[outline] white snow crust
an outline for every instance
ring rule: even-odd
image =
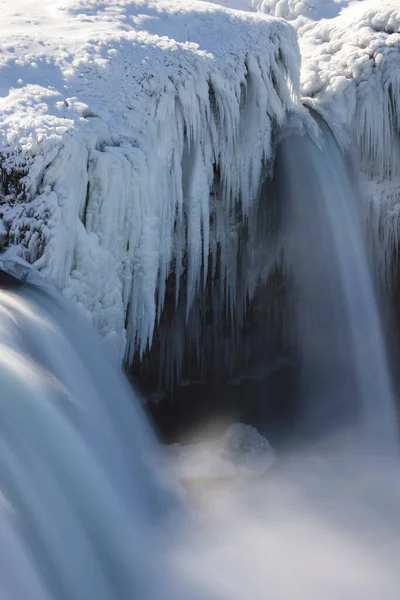
[[[221,293],[229,296],[234,289],[238,240],[234,230],[237,223],[253,216],[263,166],[272,160],[272,133],[299,104],[299,55],[295,32],[287,23],[260,15],[233,11],[205,2],[150,0],[45,0],[38,5],[25,0],[0,3],[2,26],[0,57],[0,149],[3,174],[1,197],[4,236],[20,257],[34,265],[91,314],[95,325],[121,355],[126,327],[128,355],[146,350],[163,305],[166,278],[173,269],[177,275],[177,295],[183,270],[187,281],[187,313],[207,276],[209,252],[213,269],[221,247]],[[215,187],[215,172],[220,177],[216,193],[209,195]]]

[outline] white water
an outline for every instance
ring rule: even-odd
[[[397,418],[385,347],[372,278],[370,274],[364,237],[363,216],[359,208],[357,186],[352,176],[348,157],[343,156],[329,128],[321,120],[322,144],[321,150],[309,137],[292,136],[281,142],[276,164],[278,194],[286,209],[287,221],[285,252],[295,283],[295,309],[297,317],[299,338],[302,345],[302,390],[304,401],[304,427],[311,433],[325,433],[336,426],[347,427],[362,433],[366,443],[392,451],[398,444]]]
[[[0,492],[0,598],[10,600],[98,600],[169,597],[169,583],[163,568],[162,543],[155,530],[175,503],[155,474],[159,451],[156,440],[136,398],[122,376],[113,370],[94,335],[58,298],[26,285],[14,291],[0,290]],[[152,571],[157,564],[157,575]]]
[[[302,345],[302,394],[304,417],[299,427],[301,446],[293,444],[287,455],[278,457],[275,467],[265,479],[251,480],[200,491],[201,517],[185,528],[177,544],[177,561],[192,581],[204,582],[218,600],[395,600],[399,597],[400,581],[397,560],[400,550],[400,482],[397,417],[378,309],[368,263],[357,191],[347,159],[343,157],[329,129],[321,123],[323,145],[321,149],[309,138],[292,135],[281,142],[275,167],[278,200],[283,203],[287,218],[284,245],[286,259],[292,271],[298,332]]]
[[[197,489],[194,514],[181,510],[181,519],[169,517],[178,505],[159,478],[163,470],[156,439],[139,406],[138,400],[121,375],[113,370],[91,331],[55,296],[26,285],[0,291],[0,600],[260,600],[397,600],[400,581],[398,574],[400,482],[396,446],[396,419],[379,318],[369,272],[354,188],[342,157],[328,130],[324,130],[323,153],[309,139],[293,137],[282,143],[276,169],[284,175],[277,184],[290,209],[286,251],[291,258],[297,285],[299,328],[303,341],[306,426],[317,431],[329,430],[335,418],[338,425],[352,424],[352,439],[338,435],[325,444],[280,459],[266,478],[219,482],[213,489]]]

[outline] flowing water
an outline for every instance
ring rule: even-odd
[[[324,433],[337,427],[349,427],[363,433],[366,444],[394,451],[398,444],[397,417],[386,352],[374,289],[368,263],[359,193],[347,158],[342,154],[332,133],[326,124],[318,119],[321,130],[321,150],[311,138],[292,135],[280,143],[275,170],[279,200],[283,202],[287,223],[284,251],[295,283],[294,301],[301,351],[303,427],[310,435]]]
[[[121,374],[110,365],[97,338],[55,293],[2,276],[0,286],[0,600],[258,600],[397,600],[400,587],[397,562],[400,549],[400,483],[397,448],[397,421],[382,332],[365,248],[357,191],[345,161],[330,131],[322,123],[323,150],[310,139],[293,135],[280,144],[276,166],[277,189],[286,214],[285,253],[293,273],[298,330],[302,343],[302,367],[303,429],[312,437],[337,430],[330,444],[295,448],[293,455],[283,456],[264,478],[217,482],[183,508],[171,487],[158,442],[141,409],[140,402]],[[351,425],[351,437],[341,434]]]
[[[156,474],[159,450],[157,442],[136,398],[124,378],[111,367],[94,334],[57,296],[25,284],[11,289],[0,289],[0,565],[0,598],[6,600],[98,600],[169,597],[167,577],[163,575],[161,541],[155,541],[156,531],[167,513],[173,511],[174,501]],[[156,577],[149,567],[154,563],[158,565]]]

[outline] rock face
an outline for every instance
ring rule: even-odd
[[[5,271],[1,270],[0,271],[0,288],[10,289],[17,288],[21,286],[21,281],[17,278]]]

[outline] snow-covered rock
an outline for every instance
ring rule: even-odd
[[[177,294],[183,270],[187,284],[187,313],[206,278],[209,263],[214,270],[219,259],[221,294],[231,295],[236,286],[237,223],[253,219],[262,170],[273,160],[273,133],[290,111],[299,110],[299,55],[295,32],[287,23],[260,15],[228,10],[220,6],[189,0],[62,0],[45,0],[38,5],[25,0],[0,4],[2,27],[0,55],[0,156],[3,180],[0,188],[3,247],[12,244],[21,258],[31,263],[91,313],[96,329],[122,352],[127,328],[127,354],[145,350],[163,306],[166,279],[173,269],[177,277]]]
[[[357,158],[364,173],[364,192],[367,202],[371,199],[371,231],[374,242],[374,256],[383,282],[390,285],[392,278],[393,249],[399,247],[400,219],[400,15],[400,3],[396,0],[253,0],[252,8],[269,15],[287,19],[297,31],[302,58],[301,83],[303,102],[321,113],[333,129],[340,142]]]
[[[400,6],[398,0],[252,0],[251,7],[265,14],[288,20],[297,31],[302,58],[301,85],[303,100],[325,116],[343,142],[347,132],[359,151],[365,171],[374,176],[383,177],[399,174],[400,164],[399,120],[400,108],[400,73],[398,67],[400,48]]]
[[[348,3],[335,18],[306,23],[299,18],[297,24],[303,63],[302,74],[302,92],[307,98],[306,102],[324,115],[333,128],[338,138],[348,147],[351,154],[356,156],[364,175],[364,194],[367,201],[371,200],[370,228],[374,245],[374,256],[382,281],[389,286],[393,283],[391,270],[395,248],[399,246],[400,171],[400,4],[393,0],[383,0],[379,2],[365,1]]]

